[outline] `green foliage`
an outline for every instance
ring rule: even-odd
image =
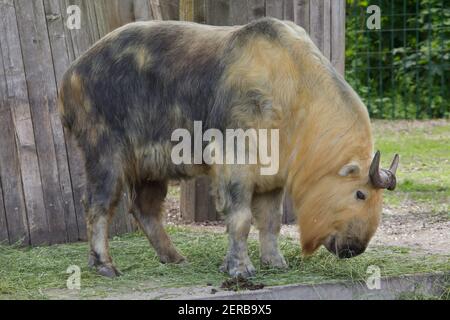
[[[450,8],[444,6],[443,0],[425,0],[381,1],[347,0],[346,61],[347,69],[346,76],[349,82],[357,91],[367,105],[372,116],[376,118],[431,118],[448,117],[450,113],[450,95],[449,84],[450,62]],[[381,10],[381,30],[369,30],[366,25],[367,19],[370,15],[366,12],[369,5],[378,5]]]
[[[373,130],[376,143],[375,148],[382,151],[384,166],[388,166],[395,153],[400,154],[400,165],[397,176],[397,189],[393,192],[384,192],[384,203],[394,208],[409,206],[413,204],[421,208],[420,212],[438,214],[444,218],[450,219],[450,161],[447,161],[450,157],[450,122],[445,120],[417,121],[384,121],[378,120],[373,122]]]

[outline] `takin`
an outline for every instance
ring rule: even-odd
[[[217,209],[226,218],[229,247],[221,270],[233,276],[251,277],[256,271],[248,256],[247,241],[252,219],[259,231],[261,264],[285,269],[286,263],[277,243],[281,222],[284,192],[291,196],[298,221],[303,255],[310,255],[322,245],[340,258],[349,258],[363,253],[380,222],[383,189],[393,190],[396,185],[395,173],[400,159],[396,155],[389,170],[380,168],[380,153],[373,154],[373,142],[367,109],[356,93],[320,52],[303,29],[291,22],[265,18],[244,26],[220,27],[181,22],[157,21],[131,23],[110,33],[74,62],[65,75],[59,94],[59,110],[63,124],[76,140],[85,159],[86,189],[84,201],[90,251],[88,264],[103,276],[112,277],[119,275],[109,253],[108,226],[124,191],[128,189],[128,203],[130,211],[156,251],[161,263],[182,263],[184,258],[173,245],[163,226],[162,207],[170,180],[186,179],[205,174],[212,178]],[[171,151],[175,144],[171,137],[174,131],[181,128],[192,132],[196,121],[201,121],[205,129],[215,129],[224,132],[228,129],[279,129],[279,171],[272,175],[260,175],[260,164],[173,164]]]

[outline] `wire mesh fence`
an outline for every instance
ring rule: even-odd
[[[450,117],[450,92],[449,88],[450,60],[450,6],[447,0],[347,0],[346,39],[347,44],[346,55],[346,76],[351,85],[356,89],[366,104],[372,117],[390,119],[417,119]],[[378,27],[375,22],[379,11],[380,22]]]

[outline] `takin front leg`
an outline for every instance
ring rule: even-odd
[[[282,189],[278,189],[271,192],[260,194],[253,194],[252,209],[256,222],[257,228],[259,229],[260,249],[260,257],[262,265],[279,268],[286,268],[287,265],[285,260],[279,249],[278,242],[278,238],[281,228],[283,195],[284,193]]]
[[[90,251],[88,263],[89,267],[96,269],[99,274],[109,278],[113,278],[120,275],[120,273],[113,264],[109,251],[109,243],[108,239],[110,222],[113,217],[115,210],[120,198],[121,187],[119,182],[110,174],[105,171],[101,179],[88,179],[87,190],[87,195],[84,202],[85,206],[88,238],[90,246]]]
[[[133,214],[151,244],[157,253],[159,258],[162,263],[180,263],[186,260],[184,257],[178,253],[163,226],[162,206],[167,193],[167,182],[147,182],[136,188],[136,197],[134,207]]]
[[[238,182],[234,182],[227,185],[222,191],[222,198],[229,199],[224,206],[224,208],[218,208],[219,211],[224,211],[226,215],[228,238],[229,238],[228,251],[224,262],[220,270],[223,272],[228,272],[230,276],[235,277],[241,276],[245,278],[253,276],[256,271],[249,257],[248,252],[247,240],[251,226],[251,220],[252,216],[250,206],[252,192],[249,192],[246,187]]]

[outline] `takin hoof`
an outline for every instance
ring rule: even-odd
[[[225,273],[227,272],[231,277],[236,278],[240,277],[245,278],[249,278],[253,277],[256,273],[256,269],[255,268],[250,261],[242,261],[236,260],[226,259],[224,263],[220,268],[220,271]]]
[[[265,267],[280,269],[287,269],[288,267],[287,263],[284,257],[279,253],[276,254],[268,256],[262,256],[261,259],[261,265]]]
[[[121,273],[111,264],[105,264],[96,267],[98,274],[108,278],[115,278],[121,276]]]
[[[99,259],[97,254],[93,253],[91,253],[89,257],[88,266],[92,269],[96,269],[97,273],[105,277],[110,278],[114,278],[120,276],[121,274],[117,269],[112,263],[102,263]]]
[[[184,257],[176,251],[174,251],[167,254],[159,256],[160,262],[164,264],[180,264],[185,262],[186,260],[186,258]]]

